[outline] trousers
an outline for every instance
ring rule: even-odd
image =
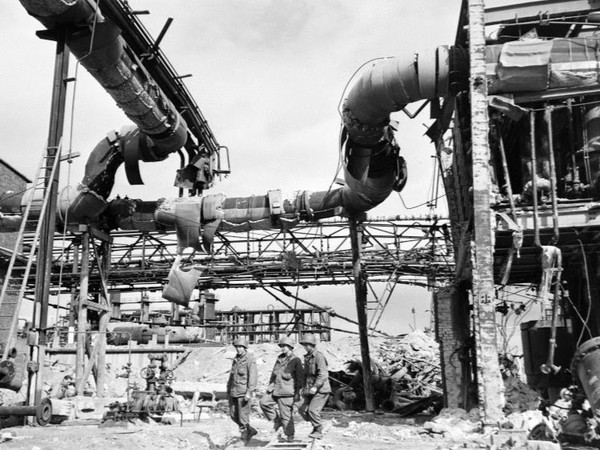
[[[294,396],[289,396],[283,397],[273,396],[270,394],[265,394],[260,401],[260,406],[267,419],[271,421],[275,420],[278,416],[281,421],[283,430],[286,436],[294,436],[295,432],[293,413]]]
[[[305,395],[303,403],[299,408],[299,413],[305,421],[309,421],[315,429],[322,425],[321,411],[327,402],[330,394],[318,393],[314,395]]]
[[[239,427],[241,431],[245,430],[249,426],[250,408],[250,401],[245,399],[242,395],[242,397],[229,397],[229,413],[231,418]]]

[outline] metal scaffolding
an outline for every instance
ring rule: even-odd
[[[309,286],[352,284],[352,253],[347,221],[330,220],[312,224],[300,224],[293,230],[256,230],[244,233],[222,232],[216,235],[213,254],[190,253],[184,262],[187,266],[202,269],[196,287],[201,290],[213,289]],[[453,249],[446,220],[425,216],[424,217],[375,219],[364,221],[362,262],[370,292],[376,294],[372,283],[385,283],[383,297],[369,300],[368,308],[375,311],[384,308],[396,284],[429,286],[437,280],[451,278],[453,271]],[[177,253],[176,233],[140,232],[111,232],[111,256],[106,278],[108,290],[121,292],[158,291],[166,284],[168,274]],[[81,239],[77,232],[65,235],[56,234],[52,260],[53,270],[50,278],[51,294],[70,293],[80,282],[79,256]],[[101,291],[102,280],[96,264],[92,261],[89,277],[90,292]],[[97,246],[103,239],[92,231],[89,238]]]

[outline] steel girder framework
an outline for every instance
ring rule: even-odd
[[[337,219],[311,224],[299,225],[292,230],[256,230],[245,233],[222,232],[216,235],[213,255],[197,253],[188,254],[183,265],[201,270],[196,287],[200,289],[216,289],[332,285],[352,283],[352,258],[347,221]],[[447,220],[428,217],[376,219],[363,221],[364,231],[362,260],[368,283],[379,282],[387,283],[385,291],[390,294],[396,284],[428,286],[453,276],[453,251]],[[111,266],[107,279],[109,289],[122,291],[161,290],[177,253],[176,233],[134,232],[111,233]],[[57,234],[53,255],[52,292],[66,292],[79,284],[79,270],[76,263],[79,241],[77,233],[63,236]],[[100,289],[101,279],[97,267],[92,263],[90,274],[90,292]]]

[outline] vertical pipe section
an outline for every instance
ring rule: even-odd
[[[511,208],[511,212],[513,215],[513,219],[516,219],[516,209],[515,202],[513,196],[513,192],[507,160],[506,153],[502,136],[499,136],[499,148],[501,156],[503,171],[505,179],[507,194],[509,198],[509,203]]]
[[[580,181],[577,163],[576,158],[576,143],[574,135],[574,131],[573,108],[572,106],[573,102],[573,98],[567,99],[568,134],[568,138],[570,145],[569,152],[571,167],[571,178],[573,183],[579,183]]]
[[[504,395],[503,384],[500,372],[496,336],[496,314],[494,302],[493,260],[492,211],[490,205],[491,192],[488,106],[485,49],[484,0],[468,0],[469,26],[470,84],[473,185],[474,233],[475,239],[472,264],[473,270],[473,297],[478,389],[480,409],[484,424],[496,426],[503,417]]]
[[[556,373],[561,369],[554,364],[555,352],[557,344],[558,310],[561,288],[562,264],[562,254],[560,249],[556,248],[554,275],[555,273],[555,288],[553,298],[552,310],[551,329],[548,352],[546,363],[542,365],[540,369],[544,374]]]
[[[362,227],[354,216],[349,219],[349,229],[351,241],[353,264],[353,272],[355,291],[355,297],[359,330],[362,361],[363,365],[364,395],[365,393],[365,411],[374,411],[374,393],[372,379],[370,354],[369,350],[368,331],[366,308],[367,289],[361,265],[361,255]]]
[[[512,219],[516,221],[516,208],[513,196],[513,192],[504,144],[502,136],[499,136],[499,148],[501,156],[504,176],[506,185],[507,194],[509,198],[509,202],[511,209]],[[509,250],[508,256],[506,262],[501,281],[501,285],[505,285],[508,284],[509,278],[511,272],[514,256],[517,251],[513,240],[513,245]],[[513,239],[517,233],[522,233],[519,226],[519,230],[513,230]]]
[[[552,116],[552,112],[553,108],[550,106],[546,106],[545,111],[545,116],[547,127],[549,151],[550,178],[551,188],[551,196],[553,219],[554,234],[550,245],[557,245],[559,238],[558,208],[557,203],[557,185],[556,164],[554,154],[553,139]]]
[[[537,182],[537,161],[535,135],[535,113],[532,109],[530,112],[530,138],[532,174],[533,215],[534,227],[534,243],[537,247],[541,248],[539,225],[538,197]]]

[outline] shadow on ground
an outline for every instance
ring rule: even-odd
[[[194,431],[194,434],[197,434],[203,437],[207,442],[211,450],[223,450],[233,448],[237,448],[241,447],[248,448],[261,448],[266,446],[270,441],[266,440],[262,440],[254,438],[248,443],[244,444],[239,437],[232,437],[223,443],[215,443],[211,438],[209,433],[200,431]]]

